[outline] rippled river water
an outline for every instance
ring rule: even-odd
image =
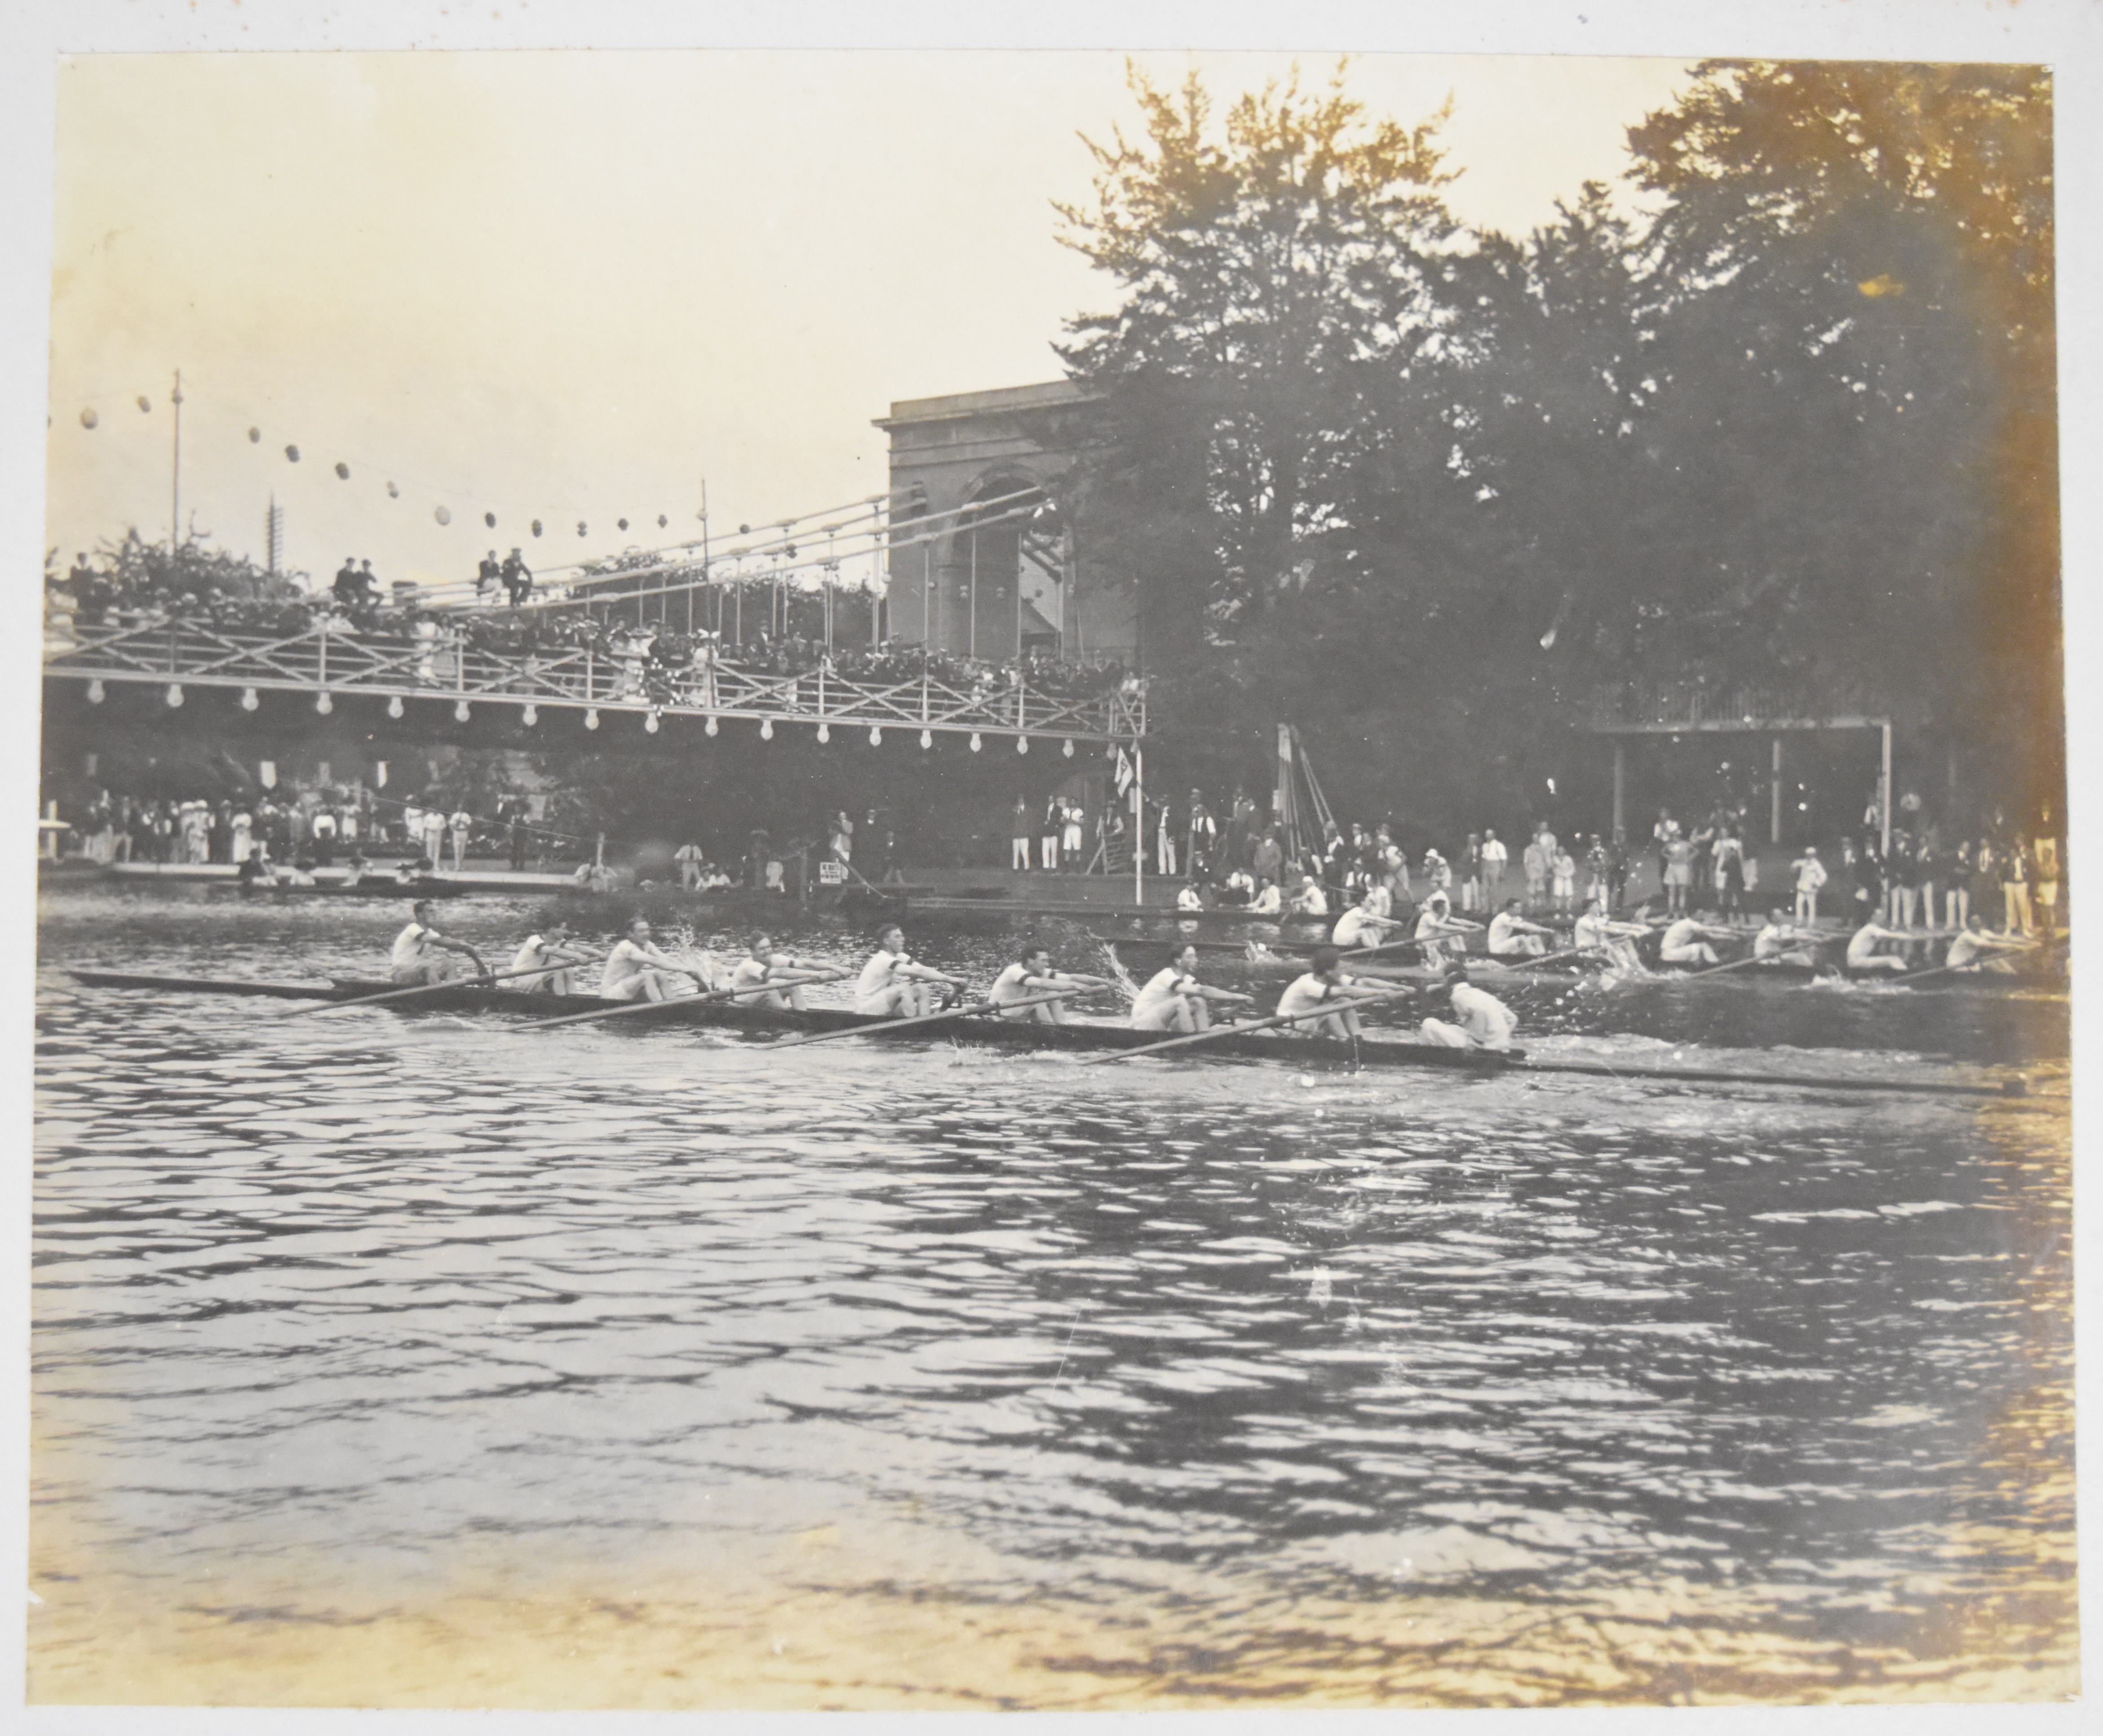
[[[401,913],[64,893],[46,900],[39,1017],[30,1686],[33,1698],[384,1704],[1104,1707],[2060,1698],[2075,1690],[2068,1124],[2063,1098],[1979,1103],[1599,1080],[1310,1073],[1272,1063],[1118,1063],[849,1041],[794,1050],[670,1028],[518,1032],[508,1021],[78,988],[64,964],[288,978],[374,967]],[[1690,1062],[1959,1073],[1865,1023],[1857,1048],[1732,1050],[1713,1015]],[[1587,1033],[1570,1015],[1536,1053],[1669,1054],[1656,1032]],[[516,938],[527,906],[464,900],[454,920],[491,948]],[[2066,1091],[2062,1023],[2026,1059],[2042,1093]],[[936,961],[992,962],[993,941],[927,936]],[[865,937],[818,928],[794,946],[849,958]]]

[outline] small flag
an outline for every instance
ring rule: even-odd
[[[380,761],[376,764],[375,784],[376,788],[385,788],[388,781],[388,766],[386,761]]]
[[[259,781],[265,788],[274,788],[277,783],[277,769],[273,761],[265,760],[259,762]]]
[[[1133,783],[1134,773],[1132,763],[1125,751],[1121,748],[1118,750],[1115,776],[1117,790],[1120,796],[1126,794]]]

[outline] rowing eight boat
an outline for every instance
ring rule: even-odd
[[[1894,1077],[1819,1077],[1701,1068],[1662,1068],[1587,1060],[1528,1060],[1523,1050],[1460,1050],[1389,1039],[1364,1039],[1354,1043],[1313,1036],[1216,1033],[1185,1054],[1287,1061],[1295,1065],[1420,1067],[1483,1077],[1516,1072],[1594,1076],[1625,1084],[1640,1081],[1760,1086],[1861,1093],[1988,1097],[2025,1095],[2028,1086],[2019,1075],[1981,1083]],[[932,1024],[865,1016],[842,1009],[778,1010],[695,997],[669,1001],[629,1022],[709,1026],[756,1036],[857,1031],[883,1039],[963,1041],[1003,1048],[1102,1052],[1154,1047],[1163,1033],[1104,1024],[1049,1025],[976,1017]],[[347,1001],[389,991],[395,984],[340,979],[326,984],[183,977],[74,968],[70,974],[87,986]],[[502,988],[454,986],[435,988],[414,1000],[381,1003],[392,1011],[515,1012],[540,1016],[569,1010],[605,1010],[611,1004],[597,997],[531,994]]]

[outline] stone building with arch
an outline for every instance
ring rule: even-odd
[[[1033,650],[1070,661],[1136,660],[1138,616],[1132,587],[1091,566],[1071,484],[1087,434],[1092,394],[1074,382],[1056,382],[896,402],[874,424],[888,434],[891,541],[887,562],[887,614],[893,637],[999,663]]]

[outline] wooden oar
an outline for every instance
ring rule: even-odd
[[[1074,997],[1078,991],[1069,991],[1003,1003],[988,1001],[967,1006],[793,1038],[774,1046],[776,1050],[813,1044],[977,1015],[996,1010],[1003,1012]]]
[[[524,977],[548,975],[581,965],[603,961],[605,954],[587,954],[573,964],[541,964],[526,969],[450,979],[341,1000],[333,1000],[318,1006],[299,1008],[282,1016],[288,1019],[340,1008],[369,1006],[408,998],[417,995],[460,988],[487,986]]]
[[[736,989],[719,989],[673,999],[625,1001],[581,1013],[566,1015],[511,1028],[517,1032],[529,1032],[673,1006],[732,1000],[812,983],[835,981],[849,973],[842,969],[802,977],[784,977]]]
[[[1296,1014],[1271,1016],[1264,1019],[1226,1024],[1196,1033],[1180,1036],[1163,1041],[1088,1057],[1082,1064],[1097,1064],[1201,1043],[1221,1037],[1249,1032],[1333,1015],[1339,1012],[1423,992],[1422,985],[1414,985],[1365,997],[1354,997]]]
[[[1737,960],[1687,974],[1690,979],[1727,972],[1764,961],[1755,953]]]

